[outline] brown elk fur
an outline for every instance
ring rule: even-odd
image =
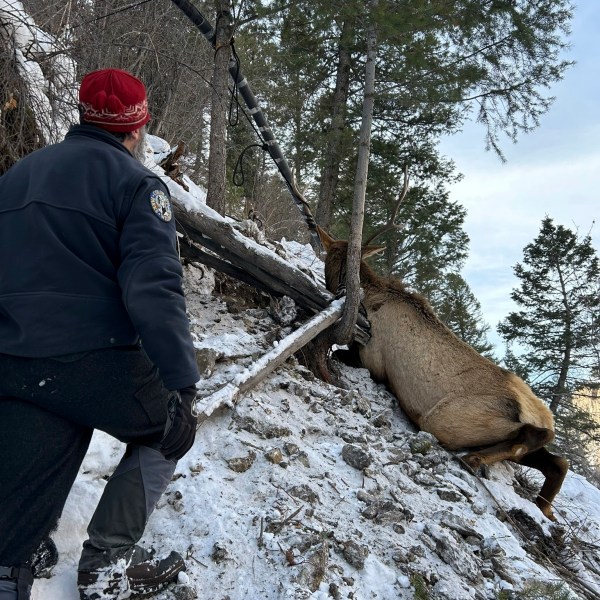
[[[399,279],[380,277],[362,260],[360,270],[360,281],[365,293],[363,302],[371,327],[371,341],[358,349],[361,363],[375,379],[386,383],[412,421],[422,430],[432,433],[447,449],[478,448],[462,458],[473,468],[507,459],[540,470],[546,477],[536,503],[547,518],[555,520],[551,505],[562,484],[568,468],[568,461],[549,452],[543,447],[554,439],[553,414],[520,378],[483,357],[461,340],[440,321],[425,298],[408,290]],[[344,278],[348,242],[333,240],[323,229],[318,229],[327,254],[325,265],[326,287],[334,293]],[[363,259],[381,249],[368,247],[363,250]]]

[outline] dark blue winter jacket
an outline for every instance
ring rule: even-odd
[[[182,272],[176,249],[176,232],[167,189],[159,177],[147,169],[110,133],[90,125],[78,125],[71,128],[64,141],[37,151],[25,157],[0,178],[0,353],[29,357],[46,357],[133,344],[141,337],[146,352],[157,367],[167,388],[178,389],[191,385],[199,379],[181,284]]]

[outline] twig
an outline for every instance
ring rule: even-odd
[[[262,549],[264,545],[263,537],[264,529],[264,520],[262,516],[260,519],[260,530],[258,540],[258,545],[259,549]]]

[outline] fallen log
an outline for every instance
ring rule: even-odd
[[[295,331],[280,341],[275,348],[265,354],[249,368],[240,373],[230,382],[215,392],[204,398],[196,401],[194,413],[196,417],[204,419],[209,417],[214,411],[223,406],[233,406],[238,398],[257,384],[292,355],[339,319],[343,311],[344,299],[334,301],[324,310],[308,321]]]
[[[280,296],[286,295],[311,312],[318,312],[329,304],[332,296],[306,274],[292,267],[274,252],[267,248],[258,244],[237,231],[224,219],[215,217],[203,211],[191,213],[174,203],[174,211],[179,231],[184,235],[183,242],[188,239],[209,249],[232,264],[244,270],[254,278],[270,288],[275,295]]]
[[[204,205],[193,211],[188,211],[173,196],[173,206],[182,248],[182,255],[217,269],[276,297],[288,296],[302,308],[311,314],[318,313],[329,306],[334,297],[325,287],[300,270],[295,268],[273,251],[245,236],[234,228],[230,222]],[[356,340],[364,345],[368,342],[368,323],[363,316],[359,314],[359,325],[356,330]],[[211,252],[200,250],[199,246],[205,248]]]

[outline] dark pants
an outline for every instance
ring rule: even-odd
[[[88,529],[89,540],[85,541],[80,569],[100,568],[128,550],[142,535],[148,517],[170,480],[175,465],[156,450],[164,432],[169,394],[144,351],[136,347],[103,350],[49,359],[22,358],[0,354],[0,566],[27,567],[35,550],[56,525],[89,444],[93,429],[100,429],[128,444],[125,455],[108,483]]]

